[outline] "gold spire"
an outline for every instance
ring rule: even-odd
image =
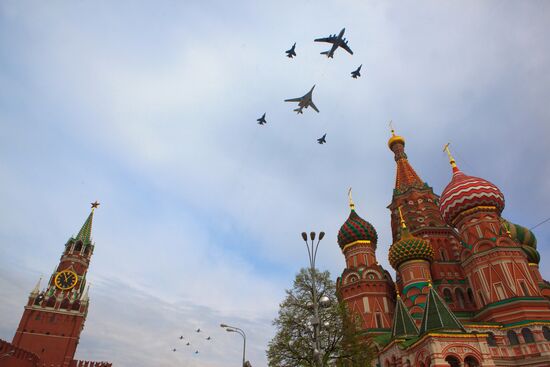
[[[431,288],[432,288],[432,284],[431,280],[428,280],[428,287]]]
[[[399,300],[401,298],[400,295],[399,291],[396,287],[396,296]]]
[[[446,152],[449,158],[449,161],[451,165],[453,168],[457,168],[456,162],[451,154],[449,147],[450,143],[447,143],[444,147],[444,152]]]
[[[512,237],[511,234],[509,227],[509,226],[503,219],[502,223],[505,229],[508,236],[509,237],[511,238]]]
[[[398,210],[400,218],[400,222],[401,226],[403,229],[407,228],[402,214],[401,207],[402,206],[398,207]]]
[[[351,210],[355,210],[355,205],[352,198],[352,188],[350,187],[348,191],[348,193],[349,205]]]

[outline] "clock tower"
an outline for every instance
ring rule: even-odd
[[[40,290],[40,279],[30,294],[12,344],[37,355],[41,362],[47,366],[66,367],[71,366],[88,311],[88,288],[86,284],[86,275],[94,248],[91,235],[94,210],[100,205],[97,201],[92,204],[91,212],[76,236],[69,238],[59,261],[44,290]]]

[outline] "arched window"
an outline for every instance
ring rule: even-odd
[[[84,251],[84,255],[87,256],[88,256],[88,255],[90,252],[90,247],[89,245],[85,247]]]
[[[484,307],[485,307],[486,304],[482,291],[478,291],[478,294],[481,302],[481,306]]]
[[[449,365],[451,367],[461,367],[460,360],[454,356],[447,356],[445,359],[445,360]]]
[[[489,346],[497,346],[497,342],[495,336],[492,332],[489,332],[487,338],[487,342]]]
[[[82,241],[78,240],[80,241],[77,241],[75,246],[74,248],[74,252],[80,252],[82,248]]]
[[[467,356],[464,361],[464,363],[465,367],[479,367],[480,365],[476,358],[472,356]]]
[[[549,328],[546,326],[545,325],[542,329],[543,333],[544,336],[547,341],[550,341],[550,328]]]
[[[448,261],[447,253],[446,253],[445,249],[441,248],[440,251],[440,255],[441,261],[445,261],[444,262]]]
[[[529,296],[530,295],[526,286],[525,282],[521,281],[520,280],[520,285],[525,296]]]
[[[46,306],[47,307],[53,307],[55,306],[56,300],[54,296],[51,296],[48,300]]]
[[[471,304],[475,306],[475,301],[473,293],[471,288],[468,288],[467,291],[468,299]]]
[[[69,309],[70,306],[70,302],[66,297],[62,302],[60,306],[61,309]]]
[[[460,308],[464,308],[465,307],[464,296],[463,291],[459,288],[457,288],[455,292],[455,296],[458,304]]]
[[[515,331],[511,330],[507,332],[507,335],[510,345],[519,345],[519,340]]]
[[[534,337],[532,331],[528,328],[523,328],[521,332],[524,339],[525,343],[533,343],[535,342]]]
[[[447,287],[443,292],[444,300],[448,303],[454,302],[453,301],[452,294],[450,290]]]

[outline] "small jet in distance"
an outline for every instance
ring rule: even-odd
[[[181,340],[185,337],[182,336],[181,335],[179,339]]]
[[[297,112],[299,114],[303,114],[303,108],[308,108],[310,105],[316,112],[320,113],[318,109],[315,105],[312,100],[312,93],[315,87],[315,84],[308,93],[301,97],[289,99],[286,99],[285,102],[298,102],[298,108],[294,109],[293,111]]]
[[[264,113],[261,117],[257,119],[258,123],[258,124],[262,125],[266,124],[266,120],[265,119],[266,113]]]
[[[292,47],[289,50],[285,51],[287,57],[290,58],[292,58],[297,55],[296,54],[295,49],[296,43],[294,43]]]
[[[361,76],[360,72],[362,65],[362,63],[356,70],[351,72],[351,74],[352,78],[356,79]]]
[[[196,349],[195,354],[198,354],[200,352],[197,350]]]
[[[205,339],[207,340],[211,340],[211,337],[209,336]]]
[[[317,142],[320,144],[325,144],[326,142],[326,132],[322,137],[317,139]]]
[[[338,35],[331,35],[328,37],[315,39],[314,42],[322,42],[331,43],[332,45],[331,49],[320,54],[326,55],[329,58],[333,58],[334,54],[338,47],[342,48],[352,55],[353,55],[353,51],[349,48],[347,39],[343,38],[345,28],[343,28]]]
[[[198,333],[201,331],[199,327],[196,331]]]
[[[171,351],[176,352],[176,349],[175,348]]]
[[[186,345],[189,346],[190,344],[188,341]]]

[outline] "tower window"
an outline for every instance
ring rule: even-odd
[[[543,326],[542,331],[544,336],[547,341],[550,341],[550,328],[546,327],[548,326]]]
[[[528,296],[530,295],[526,286],[525,282],[521,281],[520,280],[520,285],[522,289],[524,296]]]
[[[453,301],[452,294],[450,290],[446,288],[443,292],[444,300],[448,303],[454,302]]]
[[[487,342],[489,346],[497,346],[497,342],[495,336],[492,332],[489,332],[487,338]]]
[[[455,292],[456,299],[460,308],[464,308],[465,306],[464,300],[464,296],[462,290],[459,288],[457,288]]]
[[[506,298],[504,290],[501,283],[496,283],[495,286],[496,292],[499,299],[500,300],[502,300]]]
[[[376,325],[377,328],[381,328],[383,327],[382,323],[382,319],[380,313],[376,313],[375,315]]]
[[[524,339],[525,343],[533,343],[535,342],[534,337],[532,331],[528,328],[523,328],[521,332]]]
[[[507,335],[510,345],[519,345],[519,340],[515,331],[511,330],[507,332]]]
[[[446,262],[448,258],[447,259],[447,255],[445,249],[441,248],[443,249],[440,249],[440,253],[441,261],[442,261]]]

